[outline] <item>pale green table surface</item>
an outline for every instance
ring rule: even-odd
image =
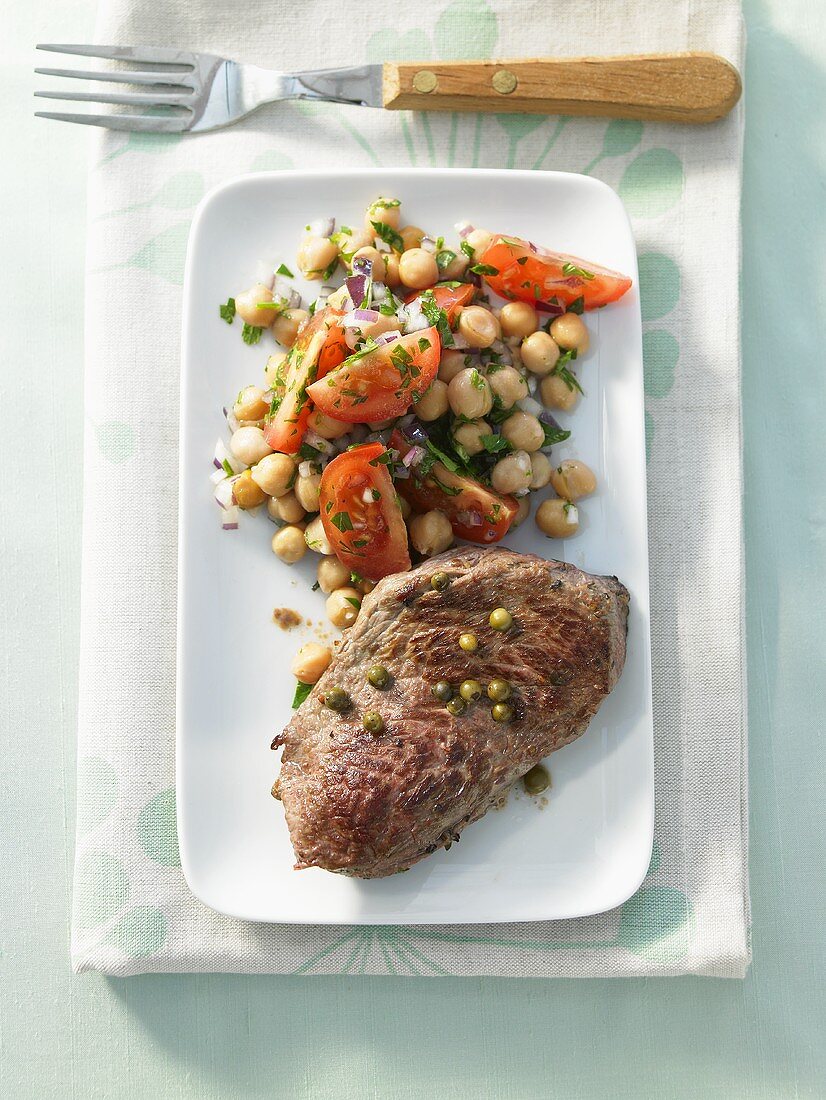
[[[800,1097],[826,1097],[824,949],[824,742],[826,738],[826,430],[824,343],[826,231],[826,7],[821,0],[746,0],[749,39],[744,223],[744,382],[751,757],[751,858],[754,964],[745,983],[705,979],[580,981],[412,978],[176,976],[114,980],[70,975],[68,953],[74,775],[81,498],[82,356],[85,142],[82,131],[32,119],[34,41],[89,41],[93,20],[93,0],[53,0],[7,10],[0,47],[2,287],[0,445],[6,489],[0,496],[0,583],[3,872],[0,881],[0,1094],[6,1097],[370,1097],[383,1098]],[[128,303],[112,302],[113,324]]]

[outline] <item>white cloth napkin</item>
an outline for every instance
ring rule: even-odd
[[[683,974],[743,976],[749,959],[738,290],[742,107],[721,123],[702,127],[513,116],[403,115],[326,105],[270,107],[225,132],[182,138],[101,133],[93,139],[87,285],[86,441],[77,846],[72,945],[74,969],[130,975],[142,971],[356,972],[479,975],[596,976]],[[570,922],[440,928],[355,928],[250,925],[219,916],[191,897],[180,870],[175,825],[174,766],[177,461],[180,299],[185,246],[193,207],[208,188],[237,173],[277,168],[406,164],[551,168],[594,173],[619,191],[631,215],[639,247],[645,341],[656,750],[656,842],[650,871],[640,891],[618,911]],[[100,42],[174,44],[280,68],[312,68],[367,60],[639,53],[648,51],[713,50],[741,65],[744,44],[740,8],[736,0],[602,0],[574,5],[557,0],[442,0],[406,6],[364,5],[353,0],[248,0],[242,15],[230,0],[159,6],[150,0],[103,0],[97,32]]]

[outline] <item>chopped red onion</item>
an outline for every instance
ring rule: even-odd
[[[538,415],[538,419],[544,424],[546,424],[558,431],[563,431],[562,427],[552,413],[548,409],[543,409]]]
[[[274,300],[283,300],[286,304],[286,308],[291,309],[298,309],[301,305],[301,296],[284,277],[279,275],[275,279],[273,290],[273,296]]]
[[[233,411],[227,415],[227,422],[229,430],[234,433],[238,429],[240,425],[238,420]]]
[[[420,423],[415,421],[405,429],[404,433],[408,439],[414,443],[419,445],[427,443],[429,437],[427,432]]]
[[[225,444],[220,438],[216,444],[214,456],[214,465],[218,468],[223,468],[225,460],[236,475],[247,469],[247,465],[236,458]]]
[[[424,447],[416,445],[409,449],[407,453],[402,460],[403,465],[408,468],[418,465],[426,455]]]
[[[430,253],[435,253],[437,250],[437,245],[435,239],[427,235],[422,238],[420,246],[422,249]]]
[[[517,407],[523,411],[532,415],[538,418],[543,410],[543,406],[532,397],[528,396],[517,401]]]
[[[431,323],[424,314],[419,313],[409,316],[404,326],[404,332],[407,334],[429,328]]]
[[[323,453],[327,453],[332,449],[332,445],[331,441],[326,439],[310,429],[305,432],[304,441],[310,446]]]
[[[558,299],[553,299],[547,302],[541,301],[532,302],[537,312],[547,313],[556,316],[562,316],[566,311],[566,307],[559,302]]]
[[[472,224],[466,221],[460,221],[455,224],[455,227],[461,239],[466,239],[469,234],[475,230]]]
[[[386,288],[384,284],[375,281],[372,286],[372,299],[374,302],[383,300],[386,296]]]
[[[353,274],[360,275],[364,275],[371,279],[373,275],[373,261],[368,257],[357,257],[353,260],[352,265]]]
[[[309,233],[314,236],[325,238],[330,238],[335,231],[336,222],[334,218],[322,218],[311,222],[309,226]]]
[[[469,344],[463,335],[458,331],[453,333],[453,348],[456,350],[469,350]]]
[[[570,503],[566,509],[565,508],[566,522],[570,525],[575,525],[579,523],[578,514],[578,510],[576,506]]]
[[[349,276],[345,281],[347,291],[353,303],[358,303],[359,306],[364,301],[367,294],[369,283],[369,276],[362,274]]]
[[[339,323],[345,328],[359,327],[366,323],[372,323],[378,321],[380,316],[377,310],[358,308],[346,314]]]
[[[235,478],[226,477],[217,484],[214,491],[214,497],[216,501],[222,509],[229,509],[234,505],[233,494],[233,489]]]
[[[315,464],[307,460],[305,460],[299,463],[298,470],[299,476],[303,478],[308,478],[312,476],[316,473]]]
[[[404,480],[410,478],[410,470],[402,464],[395,467],[394,475],[394,479],[399,480]]]
[[[415,413],[408,413],[401,417],[398,422],[398,427],[402,429],[406,428],[415,423],[417,419]]]
[[[503,364],[509,366],[513,364],[513,357],[510,348],[501,340],[496,340],[491,346],[491,351],[499,356]]]
[[[402,332],[398,331],[390,331],[378,335],[375,339],[376,346],[379,346],[388,344],[400,338]]]
[[[222,468],[214,470],[210,475],[210,480],[213,485],[217,485],[227,477],[226,471]]]
[[[222,529],[226,531],[237,530],[240,511],[237,506],[232,506],[222,513]]]
[[[388,253],[392,251],[391,246],[380,237],[374,237],[374,246],[379,253]]]
[[[273,260],[261,260],[257,261],[255,271],[256,277],[255,281],[267,287],[272,290],[276,279],[275,270],[277,265]]]
[[[475,527],[482,526],[484,522],[484,518],[480,512],[475,510],[467,510],[456,513],[456,521],[461,524],[466,526]]]

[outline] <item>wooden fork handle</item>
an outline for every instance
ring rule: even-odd
[[[740,74],[728,61],[712,53],[692,53],[564,59],[541,59],[402,63],[386,62],[383,67],[383,106],[392,110],[439,110],[600,116],[697,124],[714,121],[728,114],[741,95]]]

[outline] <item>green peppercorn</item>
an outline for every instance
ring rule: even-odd
[[[542,764],[538,764],[531,769],[523,776],[522,781],[524,788],[529,795],[538,795],[550,786],[550,776],[547,770]]]
[[[482,686],[477,680],[466,680],[460,685],[459,692],[461,698],[468,702],[476,701],[480,698],[482,691]]]
[[[473,633],[463,633],[459,639],[459,645],[462,650],[466,652],[474,652],[478,647],[478,641],[476,637]]]
[[[465,710],[467,705],[464,699],[460,697],[455,697],[447,701],[446,708],[451,715],[458,716],[462,714]]]
[[[434,574],[431,579],[431,585],[434,590],[438,591],[442,591],[446,589],[450,582],[449,576],[445,572],[441,571]]]
[[[504,632],[510,629],[513,624],[513,617],[506,609],[500,607],[491,612],[489,619],[490,626],[495,630]]]
[[[490,682],[487,688],[487,696],[494,702],[503,702],[510,698],[512,691],[510,684],[506,680],[500,679],[495,679]]]
[[[370,711],[365,713],[362,720],[362,724],[365,731],[374,735],[382,732],[384,728],[384,721],[382,717],[379,713]]]
[[[324,697],[324,705],[328,708],[337,712],[341,712],[345,710],[350,706],[351,702],[349,694],[339,687],[333,687],[326,691]]]
[[[433,685],[432,692],[435,698],[441,702],[447,702],[452,699],[454,694],[453,689],[449,683],[445,681],[440,681]]]
[[[506,703],[502,702],[494,705],[491,710],[491,714],[494,720],[502,723],[506,723],[512,720],[514,713],[513,707]]]
[[[391,677],[387,669],[383,666],[379,665],[375,665],[370,668],[367,675],[368,682],[374,687],[380,690],[384,690],[389,686]]]

